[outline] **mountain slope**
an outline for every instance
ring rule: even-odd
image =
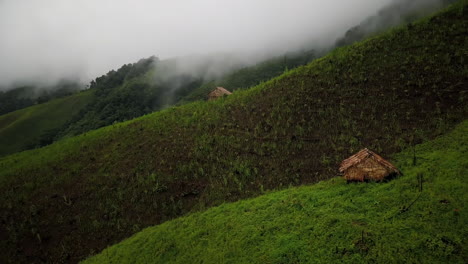
[[[372,34],[380,32],[384,29],[400,25],[398,24],[411,23],[418,19],[434,12],[441,8],[457,1],[458,0],[434,0],[430,1],[426,0],[415,0],[411,1],[403,0],[394,0],[387,6],[381,9],[373,16],[367,18],[358,25],[351,28],[340,38],[336,41],[335,46],[341,46],[348,45],[358,41],[362,40]]]
[[[131,119],[178,104],[183,104],[198,100],[206,100],[209,92],[217,85],[225,86],[231,90],[250,87],[279,75],[287,68],[293,68],[309,63],[315,56],[313,51],[292,53],[276,58],[270,59],[253,66],[243,67],[241,62],[230,62],[234,65],[222,65],[220,60],[209,57],[193,58],[180,58],[164,60],[160,60],[155,57],[143,59],[136,63],[124,65],[116,71],[111,71],[105,75],[98,78],[91,83],[90,90],[96,90],[96,98],[65,130],[62,134],[69,135],[76,135],[111,124]],[[217,81],[207,81],[214,77]],[[229,57],[225,60],[234,59]]]
[[[26,86],[0,87],[0,115],[1,115],[28,107],[37,104],[44,103],[53,99],[65,97],[80,91],[83,87],[79,82],[70,80],[63,80],[53,85],[43,86],[38,87],[33,85]]]
[[[29,107],[0,116],[0,156],[1,156],[44,145],[50,144],[53,140],[55,133],[59,130],[77,114],[90,102],[93,95],[92,91],[85,91],[66,97]]]
[[[337,50],[325,57],[249,90],[236,92],[225,99],[212,102],[199,102],[165,110],[127,122],[113,125],[62,141],[41,149],[16,154],[0,159],[0,207],[2,214],[0,233],[5,239],[0,242],[4,252],[1,262],[75,262],[146,227],[213,205],[258,195],[267,190],[284,188],[288,186],[315,182],[335,176],[337,163],[362,147],[367,147],[387,157],[411,145],[436,137],[467,117],[466,93],[468,70],[466,66],[467,54],[467,1],[463,0],[438,15],[351,46]]]
[[[61,138],[76,135],[114,123],[132,119],[173,105],[186,103],[197,100],[206,100],[207,93],[213,89],[212,82],[204,83],[211,75],[207,73],[210,69],[223,66],[223,70],[217,69],[218,73],[224,76],[219,82],[230,89],[247,88],[281,74],[287,67],[292,68],[308,63],[315,55],[310,52],[299,52],[268,60],[257,65],[236,70],[242,62],[232,62],[233,65],[221,66],[221,62],[209,58],[182,58],[160,61],[155,57],[140,60],[136,63],[124,65],[116,71],[113,70],[91,82],[89,95],[86,99],[86,103],[71,112],[65,107],[63,111],[59,108],[40,107],[36,106],[15,114],[4,116],[0,115],[0,119],[13,120],[21,113],[29,113],[34,116],[34,111],[39,111],[38,115],[44,116],[48,115],[53,116],[61,112],[61,121],[54,122],[54,126],[46,125],[45,131],[41,123],[28,121],[27,129],[20,131],[26,126],[21,126],[10,133],[4,133],[0,142],[0,156],[50,144]],[[40,90],[34,87],[24,87],[12,90],[5,93],[0,92],[0,107],[6,111],[18,108],[25,108],[32,105],[45,102],[59,96],[64,97],[68,93],[77,92],[77,84],[63,81],[55,86]],[[72,101],[80,97],[72,95],[63,101]],[[62,121],[68,115],[67,123]],[[187,63],[195,64],[190,66],[184,65]],[[48,108],[51,112],[47,113]]]
[[[91,82],[91,87],[99,91],[91,104],[89,105],[62,128],[50,130],[46,134],[42,135],[39,143],[35,142],[29,144],[27,149],[51,143],[64,136],[77,135],[97,128],[133,118],[174,105],[178,105],[198,100],[206,100],[207,94],[217,86],[223,86],[232,91],[243,88],[248,88],[282,74],[285,69],[292,69],[305,64],[324,54],[325,50],[316,53],[313,49],[308,51],[290,52],[283,55],[268,59],[252,66],[243,59],[231,54],[220,54],[216,56],[179,58],[160,61],[154,57],[142,59],[136,63],[123,65],[118,71],[113,70]],[[378,14],[365,20],[359,25],[352,28],[338,41],[336,46],[341,46],[352,43],[401,22],[411,22],[415,19],[455,0],[445,0],[438,3],[421,1],[410,4],[405,0],[396,2],[391,5],[380,10]],[[73,81],[64,80],[51,87],[41,88],[30,86],[21,87],[4,92],[0,92],[0,114],[68,95],[81,89],[79,84]],[[38,130],[31,126],[31,130]],[[10,141],[10,137],[3,140]]]
[[[447,135],[415,147],[417,165],[413,165],[413,148],[395,156],[396,163],[405,175],[387,183],[364,183],[348,184],[342,179],[335,179],[314,185],[288,189],[284,191],[267,194],[254,199],[227,204],[164,223],[147,229],[89,259],[82,263],[338,263],[464,263],[468,257],[468,233],[467,222],[468,186],[465,176],[468,165],[468,120]],[[422,192],[418,179],[423,176]]]

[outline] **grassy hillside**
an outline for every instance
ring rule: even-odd
[[[48,135],[61,128],[75,115],[89,103],[92,97],[92,91],[86,91],[67,97],[50,101],[46,103],[33,106],[0,116],[0,156],[2,156],[38,146],[48,143],[43,141],[53,140]]]
[[[325,57],[249,90],[236,92],[225,99],[212,102],[199,102],[168,109],[127,122],[114,125],[61,141],[44,148],[20,153],[0,159],[0,183],[1,237],[0,245],[4,250],[0,262],[76,262],[142,229],[188,213],[225,202],[259,195],[265,191],[327,179],[336,175],[337,163],[362,147],[367,147],[385,156],[398,152],[402,149],[442,134],[467,117],[468,109],[466,92],[468,71],[467,66],[467,1],[463,0],[436,16],[336,51]]]
[[[161,225],[149,228],[83,262],[90,263],[380,263],[464,263],[468,257],[468,214],[466,206],[468,202],[468,184],[465,179],[468,166],[468,121],[458,126],[455,130],[447,135],[430,142],[416,146],[416,164],[413,163],[413,148],[395,155],[395,161],[405,175],[387,183],[366,183],[346,184],[345,180],[338,178],[310,186],[289,189],[261,196],[254,199],[227,204],[199,213],[167,222]],[[421,176],[423,177],[422,192],[418,183]]]

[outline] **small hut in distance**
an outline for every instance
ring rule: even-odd
[[[232,94],[231,92],[222,87],[216,87],[215,89],[208,94],[208,101],[214,100],[223,96]]]
[[[394,165],[387,161],[377,154],[366,148],[360,151],[347,159],[344,160],[340,165],[339,171],[344,174],[344,178],[348,181],[364,181],[368,180],[375,181],[383,181],[386,177],[394,175],[401,175],[401,173]]]

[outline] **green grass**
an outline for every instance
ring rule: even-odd
[[[315,183],[335,176],[339,162],[365,146],[388,158],[405,148],[434,138],[447,132],[468,116],[468,108],[466,91],[468,71],[466,63],[468,54],[466,43],[468,34],[467,11],[468,1],[463,0],[443,12],[407,27],[402,27],[349,47],[338,49],[327,56],[248,90],[236,92],[227,98],[211,102],[198,102],[166,110],[66,139],[49,146],[0,158],[0,203],[1,217],[0,234],[5,238],[0,241],[4,254],[0,256],[0,262],[37,262],[38,258],[50,262],[76,262],[147,227],[190,213],[231,201],[253,197],[272,190],[278,190],[297,185]]]
[[[13,112],[0,116],[0,156],[2,156],[24,150],[31,146],[37,145],[43,133],[52,130],[60,129],[64,125],[76,114],[88,104],[92,95],[92,91],[87,91],[63,98],[56,99],[46,103],[33,106]]]
[[[468,168],[468,121],[458,126],[455,130],[447,135],[416,147],[417,161],[413,166],[413,148],[395,155],[396,163],[405,175],[387,183],[368,183],[346,184],[345,180],[337,178],[310,186],[305,186],[267,194],[254,199],[227,204],[148,228],[126,240],[107,249],[82,263],[235,263],[397,263],[464,263],[468,257],[468,215],[466,206],[468,202],[468,185],[465,179]],[[418,183],[418,175],[423,175],[423,188],[421,193]]]

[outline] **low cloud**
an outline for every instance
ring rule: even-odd
[[[302,0],[234,0],[162,1],[139,0],[135,1],[111,0],[96,1],[92,0],[0,0],[0,85],[5,87],[14,83],[31,82],[38,84],[46,84],[66,78],[76,79],[86,82],[126,63],[139,61],[138,59],[155,55],[162,59],[180,56],[243,52],[256,55],[249,56],[251,62],[263,58],[268,54],[284,52],[297,49],[330,45],[348,29],[392,2],[392,0],[356,0],[352,1],[330,0],[326,1]]]

